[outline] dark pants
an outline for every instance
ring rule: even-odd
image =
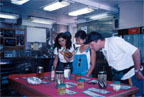
[[[71,71],[72,72],[73,71],[72,62],[65,63],[59,62],[58,62],[56,70],[59,71],[64,71],[64,68],[68,65],[70,65]]]

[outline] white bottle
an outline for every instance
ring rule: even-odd
[[[71,68],[69,64],[65,67],[64,72],[64,78],[66,78],[68,80],[72,79],[71,78]]]

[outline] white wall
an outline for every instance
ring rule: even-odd
[[[75,24],[69,24],[68,32],[69,31],[71,33],[72,37],[72,41],[74,41],[75,34],[77,31],[77,25]]]
[[[57,33],[65,32],[69,29],[67,29],[68,26],[67,25],[57,24],[56,29]]]
[[[120,29],[129,28],[144,26],[144,1],[143,3],[141,2],[123,2],[125,3],[121,3],[119,6],[120,10],[120,27],[119,25]]]
[[[47,29],[41,28],[27,27],[27,42],[46,42],[46,30]]]

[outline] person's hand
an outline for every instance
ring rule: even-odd
[[[136,72],[136,78],[139,80],[144,80],[144,77],[140,71],[138,72]]]
[[[87,74],[86,77],[89,77],[89,74]]]
[[[64,55],[64,51],[60,51],[61,54]]]

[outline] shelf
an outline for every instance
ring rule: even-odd
[[[1,35],[1,40],[0,44],[2,44],[3,45],[5,50],[9,50],[20,49],[25,49],[25,30],[20,29],[8,28],[0,28],[1,33],[0,37]]]

